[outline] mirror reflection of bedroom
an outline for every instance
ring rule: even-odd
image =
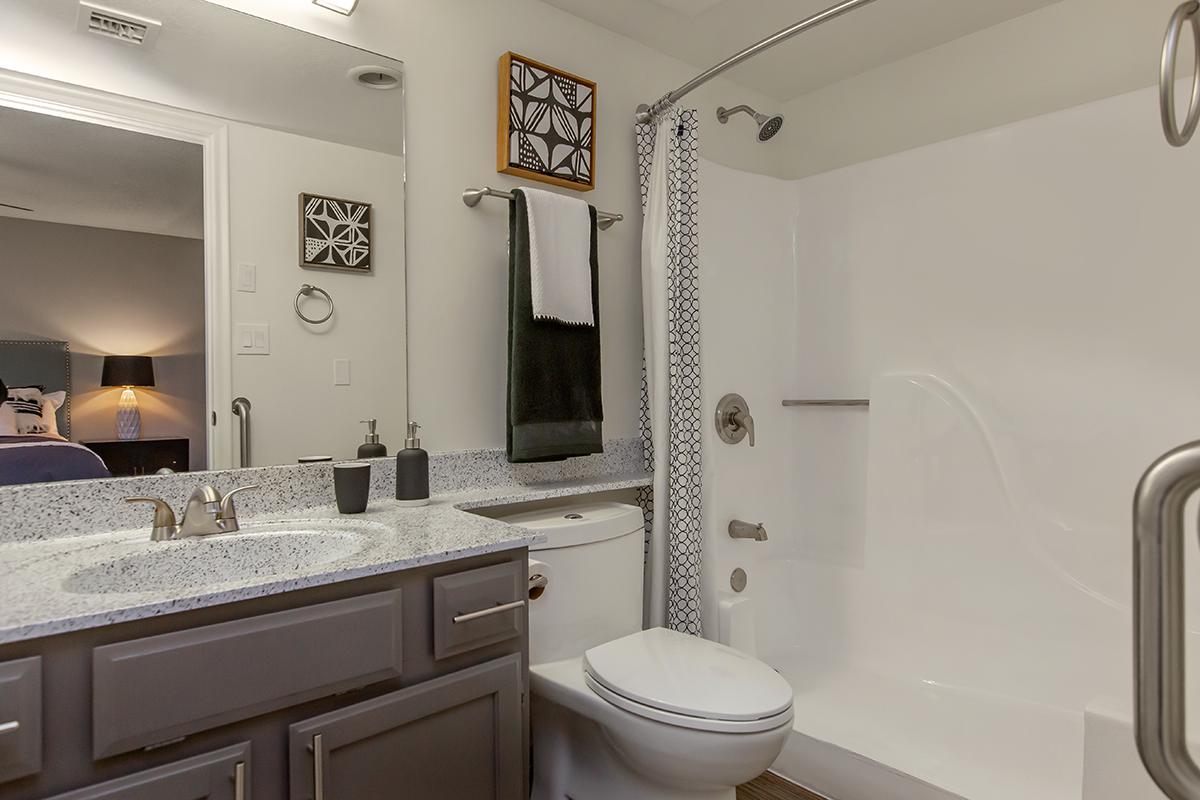
[[[203,148],[196,144],[12,108],[0,107],[0,237],[6,282],[0,297],[0,377],[8,400],[0,405],[0,485],[208,468],[206,434]]]

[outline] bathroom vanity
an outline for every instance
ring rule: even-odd
[[[344,582],[0,646],[0,725],[0,794],[11,800],[39,798],[288,798],[292,800],[382,796],[390,786],[408,796],[513,799],[526,796],[527,666],[525,549],[521,548]],[[470,612],[505,606],[505,612],[470,617]]]

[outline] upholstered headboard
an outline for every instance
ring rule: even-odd
[[[0,378],[8,386],[44,385],[48,392],[66,390],[66,401],[57,413],[59,433],[66,438],[70,438],[71,374],[69,344],[64,341],[38,340],[0,340]]]

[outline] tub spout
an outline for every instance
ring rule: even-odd
[[[765,526],[761,523],[751,523],[735,519],[728,524],[728,532],[730,537],[736,539],[751,539],[757,541],[767,541],[768,535]]]

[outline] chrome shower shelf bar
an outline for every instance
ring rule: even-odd
[[[483,197],[492,197],[510,200],[515,199],[512,192],[494,189],[486,186],[481,188],[466,188],[461,196],[464,204],[470,207],[476,207]],[[596,215],[598,229],[607,230],[616,222],[623,221],[623,214],[597,210]]]
[[[825,399],[821,400],[809,399],[784,399],[781,404],[786,407],[865,407],[870,405],[870,399]]]

